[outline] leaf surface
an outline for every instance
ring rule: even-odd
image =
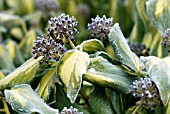
[[[39,84],[38,89],[38,95],[46,101],[47,101],[50,93],[50,87],[53,79],[56,72],[56,69],[54,68],[50,70],[42,77],[42,78]]]
[[[121,31],[118,23],[116,23],[111,29],[109,35],[109,40],[112,45],[113,49],[114,49],[115,55],[118,60],[119,61],[123,64],[129,67],[136,72],[140,72],[142,69],[143,65],[142,63],[136,54],[132,52],[124,36],[123,35],[122,31]]]
[[[169,22],[170,14],[170,1],[168,0],[150,0],[146,2],[146,9],[149,20],[152,22],[159,31],[161,33],[163,33],[166,29],[170,27],[170,20]]]
[[[74,103],[79,91],[81,87],[82,79],[82,75],[86,73],[86,70],[89,63],[89,55],[87,53],[79,51],[80,50],[75,49],[74,50],[68,51],[63,55],[59,62],[57,69],[57,73],[62,81],[65,85],[67,88],[67,95],[69,99],[70,99],[72,103]]]
[[[109,100],[108,102],[106,95],[105,90],[103,87],[99,87],[95,88],[95,89],[90,98],[89,101],[90,106],[93,114],[113,114],[113,113],[109,104]]]
[[[170,57],[167,57],[163,59],[158,58],[153,56],[148,56],[150,57],[143,57],[141,58],[144,62],[148,72],[149,77],[153,80],[157,87],[159,91],[162,102],[165,105],[163,106],[167,106],[170,96]]]
[[[92,53],[94,53],[98,51],[104,51],[104,49],[105,51],[104,46],[101,41],[100,41],[96,39],[93,39],[85,41],[81,44],[82,48],[83,51],[91,54]]]
[[[51,108],[46,104],[44,102],[40,97],[36,95],[36,94],[29,85],[25,84],[20,84],[22,85],[18,85],[14,87],[10,90],[6,90],[4,91],[5,95],[5,97],[7,101],[12,107],[12,109],[18,112],[19,113],[25,114],[29,114],[33,112],[38,112],[42,114],[58,114],[58,110],[53,109]]]
[[[124,93],[129,93],[130,89],[130,85],[132,82],[132,78],[128,76],[128,74],[126,73],[117,66],[112,64],[105,59],[99,56],[100,57],[98,57],[91,59],[91,62],[88,69],[86,74],[83,75],[83,78],[88,81],[92,83],[97,84],[102,86],[111,88],[115,89]]]
[[[39,57],[38,59],[31,58],[28,60],[22,65],[16,69],[4,78],[0,80],[0,88],[5,87],[8,85],[12,86],[12,87],[19,84],[25,83],[29,83],[35,76],[36,70],[37,70],[39,66],[39,62],[42,58],[43,57]]]

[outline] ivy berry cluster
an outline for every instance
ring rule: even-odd
[[[37,40],[34,41],[34,46],[32,47],[33,49],[32,54],[33,52],[34,56],[35,59],[39,57],[39,56],[43,56],[43,60],[44,59],[46,63],[50,63],[48,62],[53,59],[54,60],[58,61],[60,57],[60,55],[62,55],[65,51],[65,50],[64,46],[59,43],[56,43],[54,39],[50,38],[49,39],[46,35],[42,35],[42,37],[38,37]]]
[[[76,20],[74,17],[69,17],[69,15],[61,14],[60,16],[52,18],[51,19],[49,22],[49,27],[46,29],[48,33],[41,36],[42,37],[37,37],[37,38],[34,42],[34,46],[31,48],[33,49],[32,53],[35,59],[36,59],[41,56],[43,57],[42,61],[39,62],[41,63],[45,62],[44,61],[49,64],[51,59],[52,60],[58,61],[61,55],[63,55],[65,51],[66,53],[66,48],[64,47],[65,41],[69,40],[74,41],[74,35],[78,33],[77,29],[74,27],[76,27],[78,22]]]
[[[156,85],[148,78],[140,78],[139,82],[138,80],[135,80],[131,86],[131,89],[130,94],[131,92],[133,96],[137,98],[137,97],[140,98],[140,101],[136,102],[137,105],[141,105],[147,109],[151,108],[151,110],[155,110],[156,108],[160,103],[160,97],[157,87],[156,89]]]
[[[111,28],[113,24],[113,18],[108,18],[108,20],[104,14],[102,18],[97,15],[95,19],[94,18],[90,19],[92,20],[92,23],[88,23],[88,27],[87,25],[89,31],[90,31],[91,36],[97,38],[105,38],[106,39],[108,34],[109,34]]]
[[[162,46],[166,47],[164,48],[168,47],[168,54],[170,51],[170,28],[169,28],[164,31],[166,32],[162,34],[163,39]]]
[[[52,11],[53,11],[57,12],[59,9],[59,4],[57,0],[35,0],[35,7],[39,10],[47,14]]]
[[[139,57],[142,56],[149,56],[149,53],[150,49],[146,47],[147,46],[143,44],[136,42],[138,43],[134,43],[130,45],[131,50]]]
[[[76,27],[78,23],[74,17],[72,16],[73,17],[69,17],[69,15],[61,14],[60,16],[56,17],[50,19],[49,23],[50,27],[48,29],[47,27],[48,35],[49,36],[50,36],[54,38],[55,38],[56,41],[59,41],[63,39],[61,38],[66,38],[66,39],[70,38],[73,42],[74,40],[74,35],[78,33],[77,29],[74,27]]]
[[[58,114],[83,114],[83,112],[79,112],[78,109],[74,108],[71,106],[68,110],[67,107],[63,107],[65,108],[61,111],[62,112]]]

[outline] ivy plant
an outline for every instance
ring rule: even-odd
[[[48,26],[45,30],[45,32],[39,31],[39,37],[35,38],[37,31],[34,29],[28,31],[25,23],[23,19],[17,16],[10,14],[0,14],[0,21],[3,23],[13,24],[9,22],[12,21],[21,26],[22,30],[25,35],[20,44],[8,39],[4,44],[0,44],[0,48],[1,52],[0,57],[0,68],[2,69],[0,73],[0,111],[7,114],[14,113],[29,114],[33,113],[48,114],[126,114],[153,113],[166,114],[170,113],[169,98],[170,100],[170,59],[169,55],[170,51],[170,28],[170,23],[168,20],[170,16],[170,4],[168,0],[137,0],[135,3],[138,13],[134,26],[130,35],[129,39],[125,37],[118,22],[114,22],[112,17],[108,18],[104,15],[102,16],[96,15],[96,17],[91,19],[87,26],[87,30],[90,34],[90,38],[81,42],[77,46],[75,36],[82,33],[77,28],[78,24],[79,24],[75,17],[61,12],[61,14],[48,20]],[[143,44],[135,41],[140,40],[135,37],[141,37],[139,34],[139,24],[138,20],[139,16],[145,30],[142,40]],[[38,0],[35,3],[43,10],[39,3]],[[55,12],[50,12],[47,16],[51,16]],[[108,50],[108,46],[113,52],[112,54]],[[57,5],[51,9],[58,9]],[[58,3],[52,1],[54,5]],[[115,1],[114,5],[119,1]]]

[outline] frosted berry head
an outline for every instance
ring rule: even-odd
[[[69,17],[69,15],[61,14],[60,16],[52,18],[49,21],[49,26],[46,30],[48,31],[48,36],[58,41],[58,40],[62,40],[64,38],[68,39],[69,37],[73,42],[74,40],[75,33],[76,35],[78,32],[76,28],[76,27],[78,23],[74,17],[72,16],[73,17]]]
[[[34,41],[34,46],[31,48],[33,49],[32,54],[33,54],[35,59],[39,57],[39,56],[43,56],[43,60],[41,62],[45,61],[46,63],[50,63],[48,62],[53,59],[54,60],[58,61],[60,57],[65,51],[65,50],[64,46],[59,43],[56,43],[54,39],[50,38],[49,39],[46,35],[42,35],[42,37],[38,37],[37,40]]]
[[[114,19],[112,18],[106,18],[106,17],[104,14],[103,17],[99,17],[98,14],[94,20],[92,17],[91,21],[92,19],[92,23],[88,24],[88,26],[87,26],[89,31],[90,31],[91,36],[97,38],[107,38],[108,35],[113,24],[112,20]]]

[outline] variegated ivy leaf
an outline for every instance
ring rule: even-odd
[[[90,54],[90,58],[94,58],[95,57],[100,56],[106,59],[110,62],[115,65],[122,64],[116,60],[112,57],[106,52],[102,51],[99,51],[93,54]]]
[[[86,74],[83,75],[83,78],[88,81],[95,84],[106,87],[112,88],[127,94],[130,90],[130,86],[132,82],[133,81],[131,77],[129,77],[127,73],[126,73],[117,66],[112,64],[102,57],[98,56],[99,57],[92,58]]]
[[[170,57],[167,57],[163,59],[158,58],[156,57],[150,56],[148,57],[141,57],[142,61],[144,61],[146,68],[148,72],[149,77],[153,80],[157,87],[159,91],[161,99],[165,107],[166,105],[167,107],[168,102],[170,98]]]
[[[5,95],[5,97],[7,101],[12,107],[12,109],[19,113],[25,114],[29,114],[33,112],[37,112],[43,114],[58,114],[58,110],[54,109],[50,107],[46,104],[44,102],[40,97],[36,95],[36,94],[29,85],[25,84],[20,84],[22,85],[18,85],[14,87],[10,90],[6,90],[4,91]]]
[[[22,65],[16,69],[4,78],[0,80],[0,88],[5,87],[8,85],[12,86],[12,87],[19,84],[25,83],[29,83],[35,76],[36,70],[37,70],[39,66],[39,62],[42,58],[43,57],[39,57],[38,59],[31,58],[24,63],[22,64],[24,65]]]
[[[115,55],[118,61],[119,61],[123,64],[129,67],[136,72],[140,72],[142,69],[143,65],[142,63],[136,54],[132,52],[120,28],[118,23],[116,23],[111,29],[109,35],[109,40],[112,45],[113,49],[114,49]]]
[[[38,89],[38,95],[46,101],[48,100],[50,92],[50,88],[51,84],[53,81],[52,81],[54,78],[55,72],[56,74],[56,69],[54,68],[52,68],[48,71],[47,72],[42,78],[39,84]]]
[[[16,66],[18,66],[22,64],[23,62],[24,64],[24,58],[16,42],[12,40],[7,40],[6,45],[7,49],[8,48],[10,55]]]
[[[10,72],[15,69],[15,67],[13,63],[12,58],[10,55],[10,53],[6,46],[2,44],[0,44],[0,69],[10,70],[8,71]]]
[[[55,97],[57,102],[55,103],[57,108],[57,109],[62,110],[63,110],[64,107],[68,107],[72,106],[77,109],[79,109],[77,110],[84,113],[82,114],[91,114],[88,112],[76,103],[71,103],[69,99],[67,97],[63,89],[60,84],[56,84],[56,86],[57,90],[55,95],[57,95]]]
[[[26,33],[24,38],[22,40],[19,45],[22,53],[23,53],[24,57],[26,58],[30,58],[31,55],[32,57],[32,52],[31,54],[32,50],[32,46],[34,45],[33,41],[34,42],[35,39],[36,41],[36,31],[32,29]]]
[[[146,0],[136,0],[136,7],[138,11],[142,21],[143,21],[143,22],[146,28],[148,25],[148,18],[145,11],[145,4]]]
[[[62,57],[59,62],[58,65],[57,69],[57,73],[62,81],[65,85],[67,88],[67,96],[71,101],[73,103],[75,102],[76,98],[81,87],[82,79],[82,75],[86,73],[86,70],[89,63],[89,55],[87,53],[79,51],[80,50],[75,49],[73,50],[67,51]]]
[[[22,25],[21,26],[24,32],[28,31],[27,30],[26,26],[22,18],[19,17],[19,16],[6,13],[0,13],[0,22],[5,23],[9,23],[7,24],[8,26],[16,24]]]
[[[170,1],[168,0],[149,0],[146,2],[146,6],[147,14],[149,19],[156,27],[159,31],[159,32],[163,33],[166,29],[170,27],[170,20],[169,22],[170,16]]]
[[[104,46],[101,41],[100,41],[96,39],[93,39],[85,41],[81,44],[82,48],[83,51],[91,54],[92,53],[94,53],[98,51],[104,51],[104,49],[105,51]]]

